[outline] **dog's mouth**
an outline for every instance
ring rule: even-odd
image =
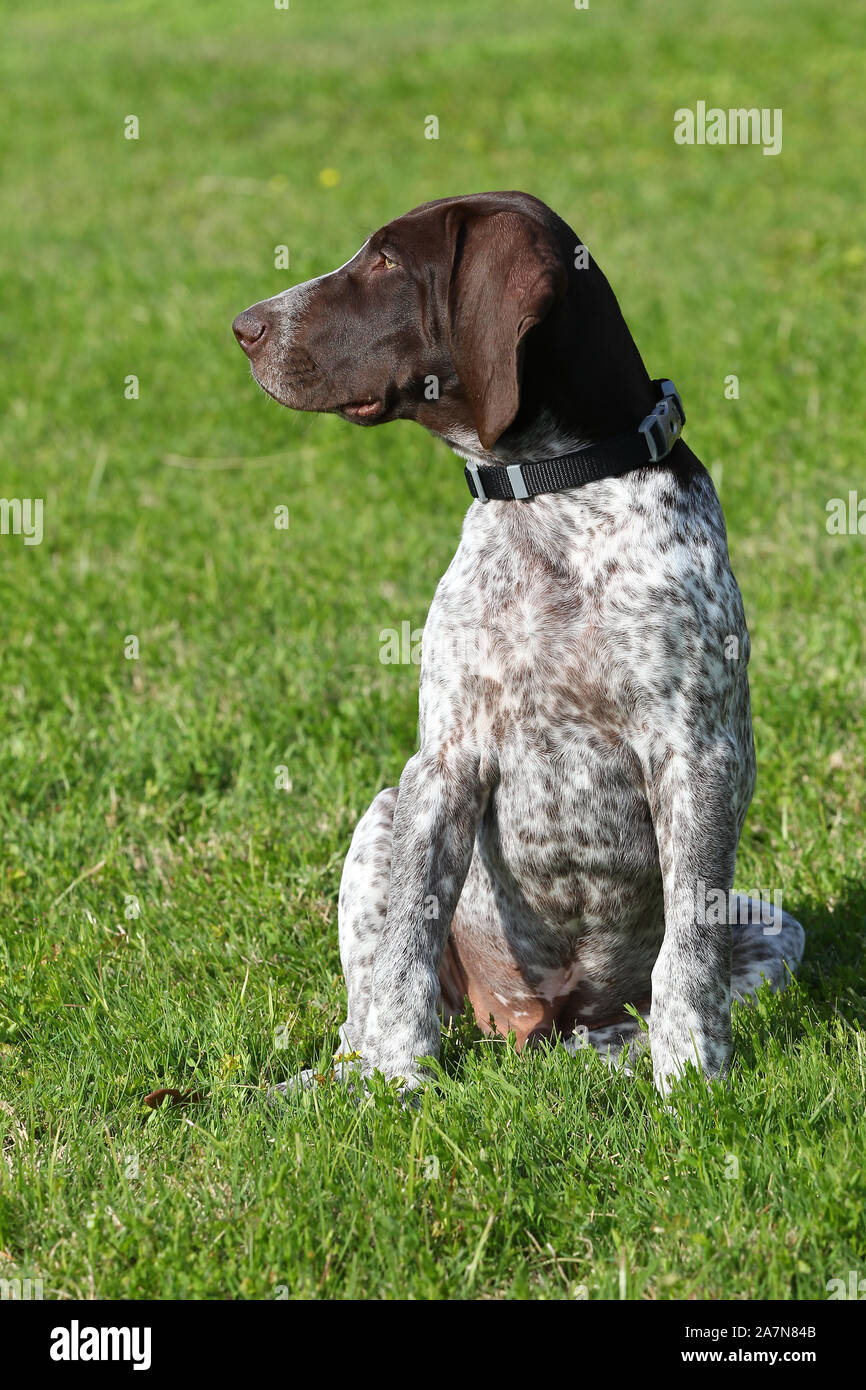
[[[338,412],[349,420],[357,422],[369,422],[379,417],[384,412],[384,402],[377,399],[373,400],[350,402],[337,407]]]

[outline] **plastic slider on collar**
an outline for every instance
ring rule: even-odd
[[[525,499],[530,495],[523,477],[522,466],[518,464],[513,465],[508,465],[506,469],[508,480],[511,486],[514,498],[518,500]]]
[[[480,471],[478,465],[474,461],[468,460],[465,465],[467,473],[471,476],[472,482],[474,486],[476,499],[484,503],[490,500],[485,491],[480,476]]]

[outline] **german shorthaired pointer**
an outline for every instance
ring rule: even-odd
[[[412,1086],[424,1077],[417,1058],[438,1054],[441,1022],[471,1003],[479,1025],[525,1042],[558,1038],[573,1052],[589,1044],[611,1057],[645,1037],[628,1004],[645,1016],[656,1084],[662,1093],[690,1062],[710,1078],[726,1073],[731,1051],[731,1000],[751,997],[763,978],[778,990],[803,954],[804,930],[788,913],[732,892],[737,845],[756,778],[747,675],[749,645],[740,592],[730,569],[722,510],[708,473],[679,436],[684,416],[671,382],[651,382],[610,286],[573,231],[545,205],[524,193],[506,192],[440,199],[415,209],[374,233],[344,267],[253,306],[235,320],[234,331],[263,390],[291,409],[330,412],[366,426],[404,417],[418,421],[463,457],[473,496],[456,555],[437,589],[424,631],[420,688],[420,745],[395,787],[380,792],[354,831],[339,896],[339,942],[349,1001],[336,1076],[379,1070]]]

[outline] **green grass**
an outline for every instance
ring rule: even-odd
[[[785,0],[717,6],[630,0],[577,13],[566,1],[293,0],[288,14],[261,3],[35,3],[7,8],[0,62],[4,306],[0,496],[44,497],[44,543],[0,536],[2,933],[0,981],[0,1277],[42,1277],[47,1297],[290,1297],[824,1299],[827,1281],[864,1269],[864,710],[865,537],[827,536],[825,502],[866,484],[862,455],[863,309],[866,221],[856,132],[866,126],[866,82],[852,8]],[[735,1018],[736,1062],[729,1090],[686,1085],[673,1115],[656,1100],[645,1062],[632,1081],[550,1052],[524,1057],[465,1028],[445,1041],[442,1079],[412,1112],[383,1092],[361,1107],[330,1086],[272,1113],[261,1088],[334,1050],[343,999],[334,921],[340,868],[353,825],[378,789],[396,780],[415,743],[417,668],[379,664],[379,630],[422,621],[468,504],[459,463],[421,430],[402,424],[373,432],[281,411],[255,390],[229,329],[238,309],[285,286],[273,247],[288,244],[293,282],[341,264],[373,227],[430,196],[500,187],[524,188],[546,199],[584,236],[611,279],[652,374],[674,376],[688,406],[690,444],[716,473],[753,637],[752,683],[760,782],[742,843],[738,884],[780,890],[809,933],[801,983]],[[675,146],[673,110],[696,103],[784,108],[784,153]],[[202,1090],[203,1105],[146,1112],[142,1096],[161,1085]],[[440,116],[440,140],[422,138],[427,114]],[[140,140],[122,138],[126,115],[139,115]],[[724,399],[727,374],[740,376],[740,400]],[[273,527],[278,505],[291,507],[288,532]],[[277,766],[289,768],[291,792],[274,788]],[[127,375],[139,377],[140,399],[123,398]]]

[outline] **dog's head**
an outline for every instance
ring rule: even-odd
[[[292,409],[334,412],[356,423],[369,425],[410,417],[450,441],[489,452],[509,430],[519,436],[544,413],[546,420],[595,438],[629,427],[647,408],[648,379],[609,286],[573,232],[548,207],[529,195],[511,192],[441,199],[421,206],[376,231],[345,266],[246,309],[233,323],[235,335],[250,359],[255,380],[276,400]]]

